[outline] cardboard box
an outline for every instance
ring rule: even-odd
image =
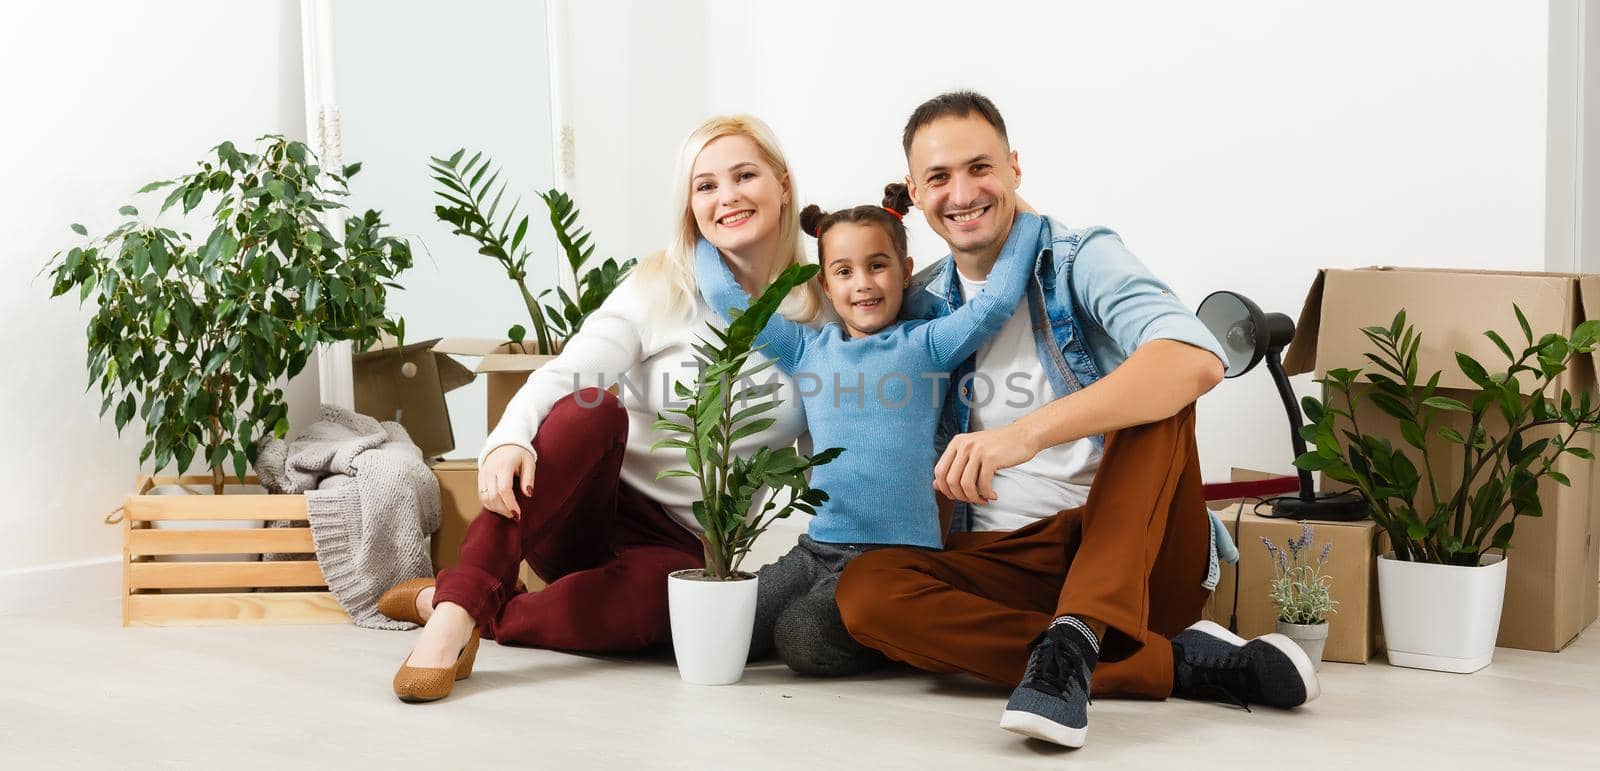
[[[399,422],[427,458],[439,457],[455,448],[455,441],[445,400],[445,393],[473,381],[474,373],[435,348],[438,338],[395,348],[391,338],[371,350],[353,354],[354,405],[357,412],[380,419]]]
[[[432,536],[430,552],[435,572],[452,565],[457,561],[468,524],[481,508],[477,491],[477,462],[472,460],[444,460],[435,462],[430,466],[439,482],[442,513],[440,528]]]
[[[1382,536],[1375,523],[1367,520],[1356,522],[1305,521],[1313,527],[1315,549],[1329,542],[1335,543],[1325,572],[1332,580],[1329,593],[1338,604],[1336,613],[1329,618],[1329,635],[1324,652],[1324,660],[1364,664],[1381,645],[1381,629],[1376,591],[1376,566],[1372,538]],[[1254,498],[1240,509],[1238,500],[1209,500],[1207,505],[1219,513],[1241,554],[1238,565],[1221,565],[1220,581],[1205,608],[1204,617],[1228,627],[1235,610],[1236,587],[1238,633],[1249,638],[1272,632],[1276,627],[1277,611],[1270,598],[1270,582],[1274,574],[1272,560],[1261,540],[1265,536],[1281,547],[1288,539],[1301,534],[1300,521],[1255,516]],[[1231,475],[1232,482],[1252,482],[1280,477],[1275,474],[1234,468]]]
[[[517,343],[487,338],[449,337],[438,342],[432,349],[437,353],[479,358],[479,362],[472,372],[486,376],[488,390],[487,425],[489,431],[493,431],[510,400],[526,381],[531,372],[555,358],[555,356],[534,353],[537,349],[533,342]]]
[[[444,460],[432,463],[432,469],[439,482],[442,512],[440,529],[433,534],[430,549],[435,573],[457,563],[468,524],[482,511],[477,490],[477,478],[478,466],[476,460]],[[544,585],[524,562],[520,570],[520,576],[525,586],[536,590]]]
[[[1307,521],[1313,528],[1315,549],[1331,541],[1334,545],[1324,572],[1331,577],[1330,595],[1337,603],[1337,612],[1329,617],[1329,632],[1323,660],[1364,664],[1378,647],[1379,622],[1376,589],[1376,567],[1372,543],[1378,527],[1369,520],[1354,522]],[[1204,617],[1228,627],[1237,590],[1237,631],[1243,637],[1252,638],[1275,631],[1277,610],[1270,597],[1270,584],[1274,574],[1273,562],[1261,539],[1265,537],[1281,548],[1288,539],[1299,537],[1302,525],[1300,521],[1262,517],[1252,513],[1253,506],[1247,502],[1241,515],[1237,505],[1218,511],[1239,549],[1241,561],[1236,565],[1223,565],[1219,584],[1206,605]]]
[[[1584,319],[1600,317],[1600,275],[1367,268],[1320,271],[1308,295],[1284,363],[1289,374],[1371,366],[1364,356],[1372,347],[1359,328],[1387,324],[1401,307],[1423,338],[1418,352],[1420,381],[1439,369],[1441,394],[1462,399],[1461,389],[1477,389],[1460,371],[1453,355],[1459,351],[1471,355],[1492,372],[1504,368],[1504,356],[1482,332],[1493,328],[1519,351],[1523,337],[1511,306],[1520,305],[1537,337],[1550,331],[1568,334]],[[1596,618],[1600,597],[1596,581],[1600,571],[1600,543],[1593,537],[1600,526],[1600,466],[1565,454],[1555,467],[1573,481],[1570,489],[1546,478],[1539,487],[1543,518],[1520,517],[1510,551],[1506,592],[1498,645],[1550,652],[1562,649]],[[1591,356],[1577,356],[1557,385],[1575,392],[1595,389],[1596,368]],[[1403,445],[1396,423],[1363,402],[1355,414],[1364,432],[1387,437],[1397,446]],[[1434,458],[1459,457],[1460,448],[1434,436],[1429,437],[1428,448]],[[1444,486],[1453,486],[1461,474],[1458,462],[1434,464]],[[1595,436],[1581,433],[1575,443],[1595,450]],[[1425,482],[1418,508],[1431,509]]]

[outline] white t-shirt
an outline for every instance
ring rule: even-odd
[[[1102,454],[1090,439],[1086,438],[1044,449],[1032,459],[1015,467],[998,470],[991,481],[997,499],[991,503],[971,506],[971,530],[1013,530],[1066,509],[1084,505]],[[1056,399],[1038,355],[1030,319],[1028,301],[1025,297],[1000,331],[978,350],[968,401],[971,406],[969,432],[1005,427]],[[957,271],[965,299],[974,297],[987,282],[970,280]]]

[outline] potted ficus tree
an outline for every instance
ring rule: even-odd
[[[1278,611],[1276,631],[1290,638],[1306,652],[1313,662],[1315,670],[1320,670],[1329,627],[1327,616],[1335,611],[1336,602],[1330,596],[1329,584],[1332,578],[1322,573],[1333,545],[1329,541],[1313,559],[1313,527],[1303,524],[1300,536],[1289,538],[1282,548],[1265,537],[1261,538],[1274,562],[1274,573],[1270,590],[1271,598]]]
[[[749,458],[732,453],[733,441],[769,428],[775,419],[759,416],[779,405],[778,383],[754,385],[752,378],[772,365],[770,358],[746,369],[755,338],[786,295],[818,273],[817,265],[794,265],[784,271],[742,314],[737,312],[725,330],[710,329],[717,339],[695,347],[701,371],[693,388],[677,382],[674,393],[686,406],[661,412],[653,428],[669,435],[651,448],[682,450],[687,468],[662,471],[657,477],[692,477],[699,483],[701,499],[692,504],[704,553],[705,568],[675,572],[668,579],[672,637],[681,678],[690,683],[715,685],[738,682],[746,663],[754,620],[758,577],[739,569],[755,540],[773,523],[797,511],[812,513],[829,496],[821,489],[809,487],[807,470],[835,459],[843,449],[831,448],[807,457],[793,447],[761,448]],[[756,497],[763,488],[770,492],[763,500]]]
[[[1556,383],[1575,355],[1592,353],[1600,336],[1600,319],[1580,323],[1569,338],[1551,333],[1536,339],[1522,309],[1513,307],[1525,341],[1519,353],[1492,329],[1484,333],[1506,357],[1507,367],[1493,373],[1467,353],[1456,353],[1457,366],[1476,388],[1460,400],[1438,392],[1439,372],[1420,383],[1416,356],[1422,340],[1401,309],[1388,327],[1374,326],[1362,330],[1375,349],[1368,357],[1377,370],[1332,369],[1318,382],[1326,387],[1327,402],[1308,397],[1302,402],[1310,422],[1301,433],[1317,447],[1296,460],[1296,465],[1354,486],[1369,505],[1372,517],[1387,535],[1392,551],[1378,557],[1379,589],[1386,647],[1391,664],[1453,672],[1474,672],[1491,662],[1504,595],[1508,554],[1519,518],[1542,516],[1538,485],[1545,478],[1566,486],[1571,481],[1554,467],[1563,454],[1592,461],[1592,451],[1573,442],[1580,432],[1600,432],[1600,405],[1589,390],[1573,393]],[[1397,421],[1403,445],[1363,431],[1356,406],[1366,398],[1389,420]]]
[[[138,462],[151,461],[155,473],[174,465],[180,473],[197,461],[210,472],[212,493],[222,495],[229,470],[242,482],[260,440],[270,432],[282,438],[289,426],[281,383],[302,371],[319,344],[347,339],[365,346],[385,332],[403,338],[404,323],[385,316],[386,291],[413,260],[406,242],[382,234],[384,224],[376,210],[348,217],[343,234],[329,233],[320,215],[343,206],[346,182],[358,163],[333,173],[322,169],[304,143],[267,135],[253,153],[224,141],[189,175],[145,185],[139,195],[171,187],[157,214],[177,206],[185,216],[203,209],[210,228],[203,240],[142,217],[133,205],[119,209],[128,220],[109,232],[54,256],[51,263],[52,297],[74,292],[97,307],[87,326],[88,376],[104,397],[100,413],[113,412],[118,434],[136,417],[143,420],[146,439]],[[85,226],[73,224],[73,232],[87,237]]]

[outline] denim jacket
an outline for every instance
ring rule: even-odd
[[[1120,364],[1143,343],[1153,339],[1174,339],[1209,350],[1227,361],[1219,342],[1177,297],[1128,251],[1114,231],[1100,226],[1076,230],[1046,216],[1047,227],[1041,235],[1032,279],[1025,294],[1038,354],[1056,399],[1089,386]],[[953,257],[948,255],[942,261],[916,274],[907,292],[900,316],[910,319],[938,318],[961,306],[963,299]],[[955,435],[968,431],[975,355],[964,361],[952,375],[952,383],[939,422],[935,441],[941,453]],[[1206,588],[1214,588],[1219,576],[1218,560],[1237,562],[1237,550],[1216,515],[1210,515],[1213,534]],[[970,506],[956,501],[951,531],[971,529]],[[1103,447],[1104,437],[1096,434],[1090,441]]]

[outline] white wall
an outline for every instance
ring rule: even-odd
[[[922,99],[949,88],[972,87],[990,94],[1005,112],[1025,170],[1023,193],[1036,207],[1074,224],[1107,223],[1191,304],[1215,288],[1234,288],[1293,316],[1316,267],[1389,264],[1538,269],[1544,262],[1549,34],[1544,3],[1290,3],[999,3],[930,2],[910,5],[828,1],[756,5],[727,0],[678,0],[668,3],[561,0],[565,14],[566,89],[574,130],[575,194],[603,256],[638,257],[664,244],[673,214],[665,205],[677,143],[698,120],[715,111],[753,111],[775,125],[796,167],[801,198],[831,207],[873,199],[883,183],[904,173],[898,137],[906,114]],[[0,22],[5,180],[0,200],[8,237],[0,259],[0,322],[11,334],[16,364],[0,376],[0,478],[13,494],[0,514],[0,611],[41,568],[80,560],[113,568],[121,533],[99,524],[137,474],[138,430],[119,440],[84,387],[82,326],[89,313],[66,299],[52,301],[36,273],[54,251],[72,245],[71,221],[103,232],[138,185],[178,173],[220,139],[304,133],[297,4],[290,0],[227,5],[195,1],[137,4],[79,1],[17,5]],[[1265,372],[1225,384],[1201,401],[1201,439],[1208,478],[1237,464],[1287,470],[1286,428]],[[923,224],[915,223],[913,250],[924,262],[944,252]],[[101,569],[89,593],[103,597],[115,592],[116,573]],[[294,408],[301,415],[316,401],[303,386]]]
[[[575,183],[571,192],[595,238],[597,259],[641,257],[665,247],[675,215],[667,205],[678,148],[684,136],[708,115],[705,96],[707,48],[725,43],[709,38],[703,1],[639,2],[632,0],[558,0],[566,17],[563,48],[567,53],[562,87],[574,127],[573,160]]]
[[[1074,225],[1105,224],[1120,231],[1131,248],[1192,305],[1221,287],[1241,291],[1269,309],[1296,315],[1317,267],[1379,264],[1538,270],[1544,267],[1547,41],[1545,4],[1525,2],[1210,2],[1035,3],[1029,2],[878,4],[835,0],[774,4],[708,0],[673,5],[679,16],[636,50],[630,37],[603,83],[627,82],[629,94],[671,95],[671,120],[632,121],[623,137],[583,127],[615,122],[596,109],[578,110],[579,146],[592,148],[577,170],[580,189],[591,190],[625,177],[632,186],[669,184],[670,156],[653,167],[638,165],[645,146],[665,150],[695,122],[677,116],[752,111],[774,125],[796,170],[802,198],[828,208],[876,200],[883,184],[905,174],[899,136],[906,116],[922,100],[947,89],[972,87],[992,97],[1004,113],[1024,170],[1023,195],[1039,209]],[[1207,479],[1225,478],[1230,465],[1290,471],[1287,424],[1265,369],[1224,384],[1200,401],[1200,440]],[[916,215],[911,250],[922,262],[942,256],[944,247]],[[612,22],[598,11],[573,33],[595,41]],[[597,138],[627,154],[627,163],[595,161]],[[647,202],[631,196],[627,210],[642,219],[657,217]],[[633,230],[630,245],[647,246]]]
[[[27,603],[45,605],[65,594],[114,598],[120,579],[121,530],[101,523],[133,485],[143,433],[135,423],[118,439],[112,421],[96,419],[101,397],[86,392],[84,325],[91,312],[71,298],[49,299],[49,281],[35,276],[54,252],[78,243],[68,224],[79,221],[98,234],[120,222],[116,212],[144,182],[181,175],[223,138],[246,143],[267,132],[304,138],[298,3],[292,0],[231,4],[191,0],[157,3],[74,0],[9,5],[0,17],[0,101],[7,119],[0,121],[0,146],[5,147],[0,204],[7,239],[0,255],[0,325],[8,334],[11,362],[0,375],[0,485],[8,493],[0,524],[0,612]],[[316,405],[315,377],[295,383],[292,419]],[[159,199],[135,202],[152,213]],[[77,564],[71,571],[40,569]]]

